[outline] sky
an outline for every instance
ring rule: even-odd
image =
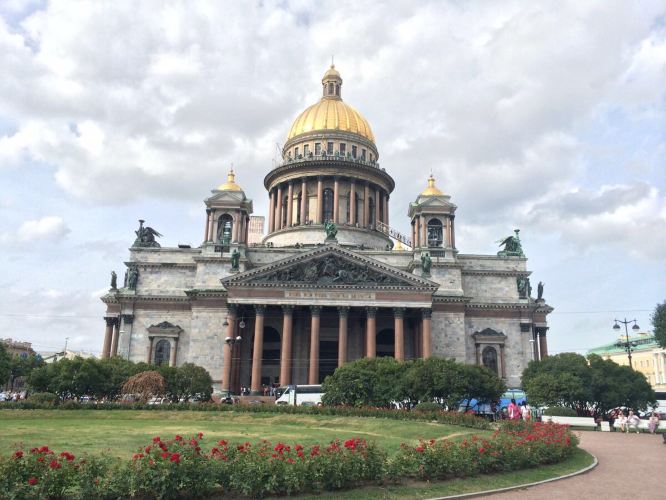
[[[163,234],[162,246],[202,243],[205,220],[204,198],[222,181],[233,162],[238,182],[254,202],[255,215],[266,215],[268,196],[262,184],[296,115],[320,98],[321,78],[333,56],[343,79],[342,98],[367,117],[375,134],[381,165],[395,178],[397,187],[391,197],[391,224],[404,233],[408,228],[407,206],[425,187],[430,172],[457,206],[456,243],[460,253],[497,253],[497,241],[519,227],[533,283],[545,282],[544,298],[556,309],[549,317],[550,353],[585,350],[614,340],[613,319],[636,319],[642,331],[651,330],[650,314],[666,297],[666,1],[446,2],[305,1],[251,2],[97,0],[93,2],[2,0],[0,10],[0,336],[33,342],[35,350],[75,349],[99,352],[102,345],[104,306],[98,298],[107,290],[112,269],[121,277],[140,217]]]

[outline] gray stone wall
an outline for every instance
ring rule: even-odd
[[[473,297],[474,302],[493,302],[497,303],[518,302],[519,298],[515,276],[502,276],[462,274],[462,286],[465,296]]]
[[[182,294],[184,290],[192,288],[194,284],[196,268],[192,267],[173,267],[166,265],[161,266],[140,267],[137,292],[144,295],[148,294],[153,295],[167,295]]]
[[[464,313],[458,313],[433,311],[432,315],[431,326],[432,350],[434,356],[445,358],[453,358],[460,362],[469,362],[468,348],[466,344],[465,324]]]

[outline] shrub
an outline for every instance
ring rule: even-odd
[[[413,411],[423,412],[427,411],[432,412],[442,411],[443,408],[439,404],[432,402],[422,402],[424,403],[420,403],[414,407]]]
[[[38,392],[29,396],[28,400],[32,403],[43,404],[49,406],[53,406],[59,400],[58,395],[53,393],[47,392]]]
[[[576,417],[578,413],[574,409],[567,407],[557,406],[553,406],[544,410],[543,415],[550,416]]]

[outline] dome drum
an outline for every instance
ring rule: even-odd
[[[315,246],[322,244],[323,229],[321,225],[310,225],[306,226],[284,228],[274,232],[266,236],[262,243],[265,244],[269,243],[274,247]],[[370,250],[385,250],[387,247],[392,248],[392,243],[389,237],[379,231],[369,231],[364,229],[346,225],[339,225],[336,239],[340,245],[359,248],[364,248]]]

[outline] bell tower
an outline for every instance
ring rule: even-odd
[[[431,174],[427,181],[428,186],[417,198],[414,202],[410,203],[408,214],[411,220],[412,232],[412,248],[437,252],[437,248],[443,250],[443,255],[447,254],[445,250],[450,250],[453,257],[457,252],[455,245],[455,229],[454,224],[456,205],[450,202],[450,197],[435,186],[435,177]]]
[[[253,211],[252,200],[247,198],[243,190],[235,181],[235,173],[232,166],[227,177],[227,181],[212,191],[212,195],[205,200],[206,208],[206,219],[204,244],[221,246],[225,249],[231,246],[246,246],[248,241],[249,217]]]

